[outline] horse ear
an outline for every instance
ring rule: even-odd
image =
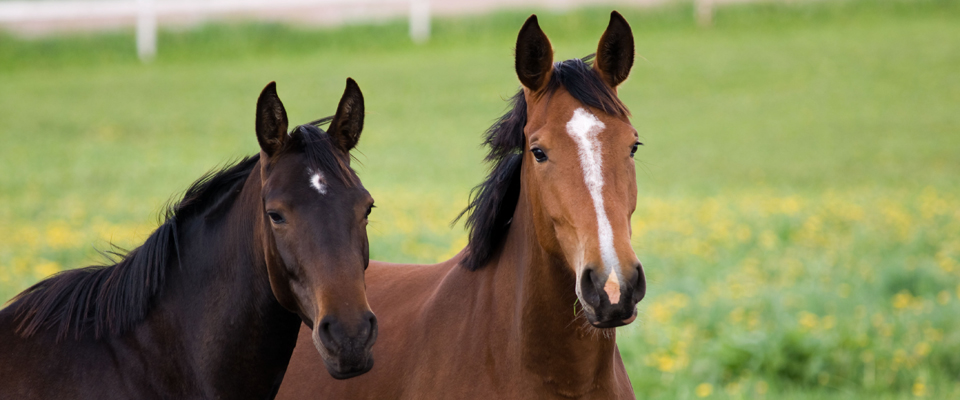
[[[548,82],[552,72],[553,56],[552,47],[547,37],[539,26],[537,16],[532,14],[526,21],[520,30],[517,40],[515,52],[515,68],[519,79],[524,86],[532,91],[536,92],[544,88]]]
[[[347,78],[346,87],[338,106],[336,113],[331,122],[328,132],[342,151],[348,152],[356,146],[363,128],[364,118],[364,101],[362,93],[356,82],[351,78]]]
[[[284,107],[277,94],[275,82],[270,82],[263,90],[258,99],[256,117],[256,132],[258,141],[262,150],[267,156],[271,156],[280,150],[287,135],[288,120]]]
[[[625,19],[617,11],[613,11],[608,26],[600,40],[596,56],[595,67],[605,82],[615,88],[627,78],[634,62],[634,39],[631,28]]]

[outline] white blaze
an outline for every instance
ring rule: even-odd
[[[620,297],[619,261],[614,247],[612,227],[605,211],[602,192],[603,184],[601,143],[598,139],[598,134],[606,127],[603,123],[584,108],[579,108],[574,111],[572,119],[566,125],[568,133],[577,144],[585,182],[592,199],[597,216],[598,224],[598,237],[601,259],[609,273],[604,289],[610,300],[611,304],[618,304]]]
[[[325,178],[320,171],[315,171],[311,169],[307,171],[310,176],[310,185],[315,189],[322,195],[325,195],[327,192],[327,187],[325,182]]]

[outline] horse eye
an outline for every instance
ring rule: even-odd
[[[537,148],[533,148],[531,151],[535,157],[535,158],[538,163],[543,162],[547,160],[547,156],[546,155],[541,149]]]
[[[285,222],[285,220],[282,215],[276,212],[271,211],[267,213],[272,222],[276,224],[280,224]]]
[[[630,156],[633,157],[638,150],[638,148],[641,144],[642,145],[644,144],[640,142],[636,142],[632,147]]]
[[[377,207],[375,205],[371,205],[367,210],[365,216],[365,217],[369,217],[369,216],[372,212],[373,208]]]

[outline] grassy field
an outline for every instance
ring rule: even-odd
[[[711,29],[696,29],[688,7],[622,11],[634,28],[639,58],[630,80],[620,89],[645,146],[638,154],[640,199],[634,221],[634,245],[649,274],[649,296],[640,304],[641,321],[619,331],[618,341],[639,398],[960,398],[960,92],[960,1],[888,1],[721,7]],[[517,30],[528,13],[506,13],[487,17],[436,20],[432,41],[420,47],[409,43],[403,22],[317,31],[270,25],[216,25],[184,32],[161,32],[157,61],[145,66],[136,61],[131,33],[25,40],[0,35],[0,300],[52,273],[101,261],[94,248],[136,246],[156,225],[156,214],[168,200],[208,169],[258,150],[252,130],[256,95],[267,82],[275,79],[293,124],[332,114],[347,75],[356,78],[366,95],[367,117],[356,168],[378,203],[370,229],[372,257],[383,260],[433,262],[453,254],[466,243],[462,227],[449,225],[485,173],[479,141],[482,131],[505,110],[504,100],[517,90],[511,51]],[[538,15],[560,58],[591,54],[607,21],[608,8]]]

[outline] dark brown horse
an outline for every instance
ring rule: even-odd
[[[262,152],[232,166],[200,178],[168,212],[164,223],[141,245],[113,265],[66,271],[33,285],[0,312],[0,399],[266,399],[275,395],[295,345],[301,320],[316,328],[316,348],[332,376],[343,379],[367,372],[372,366],[370,350],[377,335],[377,324],[364,295],[364,271],[368,263],[367,218],[374,201],[349,166],[349,153],[359,139],[364,117],[363,96],[355,82],[350,79],[327,133],[310,123],[287,133],[287,116],[272,82],[263,90],[257,103],[256,133]]]
[[[365,376],[339,382],[317,374],[322,364],[314,352],[307,351],[311,331],[303,329],[278,399],[546,399],[555,398],[632,399],[634,394],[616,345],[614,328],[632,322],[646,288],[644,274],[631,245],[630,219],[636,205],[637,189],[633,156],[640,142],[615,89],[628,75],[634,60],[634,40],[627,22],[615,11],[600,41],[595,61],[575,59],[554,64],[551,46],[533,15],[521,29],[516,48],[516,71],[523,86],[510,111],[489,130],[486,140],[494,167],[467,209],[470,244],[455,258],[436,265],[394,265],[372,261],[367,273],[368,295],[381,320],[382,330],[377,349],[378,366]]]

